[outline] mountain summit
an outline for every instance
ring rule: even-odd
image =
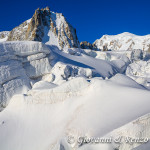
[[[74,47],[80,47],[80,45],[77,37],[76,30],[67,22],[65,17],[60,13],[55,13],[51,11],[50,11],[49,7],[45,7],[47,8],[41,9],[38,8],[35,12],[32,18],[24,22],[20,25],[19,26],[14,28],[10,33],[8,37],[8,41],[26,41],[24,40],[33,41],[39,41],[48,44],[56,45],[61,48],[65,48],[65,47],[69,48]]]

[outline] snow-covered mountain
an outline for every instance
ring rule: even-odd
[[[65,17],[60,13],[55,13],[51,11],[50,10],[47,6],[46,8],[42,9],[37,9],[34,14],[32,18],[26,21],[17,27],[13,29],[10,33],[8,37],[8,41],[23,41],[27,40],[32,41],[38,41],[49,44],[59,46],[60,48],[69,47],[67,48],[74,47],[80,47],[80,45],[77,37],[76,30],[67,22]]]
[[[102,38],[96,40],[94,43],[97,47],[98,49],[105,50],[127,50],[140,49],[144,51],[150,51],[150,35],[140,36],[135,35],[127,32],[122,33],[117,35],[105,35],[101,37]]]
[[[126,142],[125,139],[130,138],[134,139],[139,138],[150,139],[150,55],[149,51],[150,35],[144,36],[137,36],[130,33],[124,33],[113,36],[104,35],[103,37],[92,44],[86,41],[79,43],[75,30],[66,20],[62,14],[54,13],[47,8],[43,9],[36,9],[34,16],[9,32],[5,31],[0,33],[0,150],[94,150],[150,150],[150,143],[145,144],[136,142]],[[97,142],[100,138],[113,140],[109,143]],[[85,138],[94,138],[96,143],[89,143]],[[121,137],[121,141],[114,141]]]

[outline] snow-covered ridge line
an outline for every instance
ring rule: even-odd
[[[104,35],[99,39],[97,39],[94,43],[97,47],[98,48],[104,50],[102,49],[109,50],[127,50],[140,49],[144,51],[150,51],[150,33],[149,35],[141,36],[136,35],[131,33],[126,32],[116,35]]]

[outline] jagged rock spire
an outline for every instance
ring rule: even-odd
[[[22,40],[39,41],[44,43],[56,45],[60,47],[60,48],[69,47],[80,47],[80,45],[76,34],[76,30],[67,22],[65,17],[60,13],[55,13],[51,12],[49,7],[47,7],[43,9],[38,8],[35,12],[33,16],[30,20],[26,21],[19,26],[13,29],[10,33],[8,39],[9,41]]]

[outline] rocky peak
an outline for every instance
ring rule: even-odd
[[[50,16],[50,11],[47,7],[47,9],[40,9],[38,8],[35,12],[28,26],[28,28],[26,34],[26,40],[40,41],[41,43],[43,36],[44,38],[44,27],[49,26],[50,18],[49,20]]]
[[[17,27],[12,30],[9,35],[8,40],[9,41],[22,41],[26,40],[33,41],[39,41],[48,44],[52,45],[56,45],[60,47],[61,48],[70,47],[68,48],[75,47],[80,47],[80,45],[76,34],[76,30],[68,23],[66,19],[61,13],[57,13],[51,12],[49,7],[44,8],[35,10],[35,12],[32,18],[31,19],[26,21]]]

